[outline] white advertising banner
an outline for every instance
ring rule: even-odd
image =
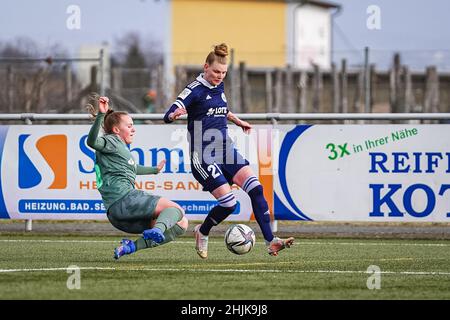
[[[253,170],[263,184],[265,196],[277,220],[344,221],[427,221],[446,222],[450,220],[450,125],[280,125],[273,128],[269,125],[256,125],[250,136],[245,135],[240,128],[230,126],[229,133],[239,151],[248,159]],[[85,144],[90,125],[67,126],[61,125],[0,126],[0,218],[9,219],[106,219],[105,210],[96,186],[94,168],[94,152]],[[210,193],[202,191],[202,187],[192,176],[185,125],[136,125],[137,134],[130,148],[135,159],[140,165],[155,166],[163,159],[167,161],[164,170],[158,175],[137,176],[137,188],[171,199],[185,208],[188,218],[192,220],[203,220],[208,212],[217,203]],[[246,221],[252,219],[252,208],[248,195],[234,185],[232,189],[238,199],[238,208],[227,220]]]
[[[87,146],[86,141],[90,126],[86,125],[71,126],[59,125],[44,126],[40,125],[27,126],[0,126],[1,183],[0,188],[0,219],[107,219],[100,194],[96,188],[96,182],[94,170],[95,152]],[[218,203],[209,192],[202,191],[202,186],[192,177],[185,125],[136,125],[136,137],[130,149],[135,159],[139,164],[147,166],[156,166],[162,159],[166,159],[166,166],[160,174],[154,175],[137,176],[136,183],[137,188],[165,197],[178,203],[185,208],[188,218],[194,220],[203,220],[209,210]],[[248,160],[254,171],[258,173],[258,165],[255,133],[247,137],[240,128],[230,126],[229,133],[236,143],[236,147]],[[252,212],[250,198],[241,190],[234,185],[233,189],[238,201],[238,207],[228,220],[249,220]]]
[[[450,125],[303,125],[279,125],[274,132],[274,176],[274,210],[276,219],[324,221],[423,221],[450,222]]]

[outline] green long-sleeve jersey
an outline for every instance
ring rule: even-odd
[[[97,184],[97,188],[102,196],[102,199],[107,210],[115,202],[123,197],[131,190],[135,188],[135,183],[136,175],[147,174],[158,174],[158,167],[147,167],[139,165],[136,163],[127,145],[115,134],[107,134],[99,137],[99,131],[104,118],[104,113],[99,113],[96,118],[94,123],[90,130],[88,137],[87,144],[96,151],[95,168]]]

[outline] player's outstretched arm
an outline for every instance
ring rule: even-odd
[[[109,109],[109,99],[106,97],[100,97],[98,104],[98,112],[95,118],[94,124],[92,126],[89,132],[87,140],[87,145],[93,149],[101,151],[105,147],[105,142],[103,138],[98,137],[101,125],[103,123],[104,117],[106,113]]]
[[[162,160],[156,167],[152,167],[137,165],[136,172],[137,175],[156,174],[158,174],[163,168],[166,162],[166,160]]]
[[[227,114],[227,119],[229,120],[238,126],[241,127],[246,134],[249,134],[252,128],[252,126],[247,122],[238,118],[235,114],[230,111]]]

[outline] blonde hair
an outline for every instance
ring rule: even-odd
[[[228,60],[227,58],[229,49],[227,44],[223,43],[214,46],[214,50],[210,52],[207,56],[205,61],[208,65],[212,65],[215,61],[222,64],[228,64]]]
[[[103,129],[106,134],[110,134],[114,133],[112,128],[115,126],[119,126],[123,116],[129,114],[125,111],[115,111],[110,107],[106,113],[104,117],[102,125]],[[98,114],[98,104],[100,96],[96,93],[92,93],[89,97],[90,103],[86,104],[86,108],[91,115],[94,120]]]

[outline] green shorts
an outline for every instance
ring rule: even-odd
[[[150,194],[141,190],[134,189],[122,198],[114,203],[109,209],[107,213],[107,216],[111,224],[116,228],[122,231],[129,233],[137,234],[141,233],[145,230],[150,228],[151,219],[154,219],[154,213],[158,202],[161,197],[159,196]]]

